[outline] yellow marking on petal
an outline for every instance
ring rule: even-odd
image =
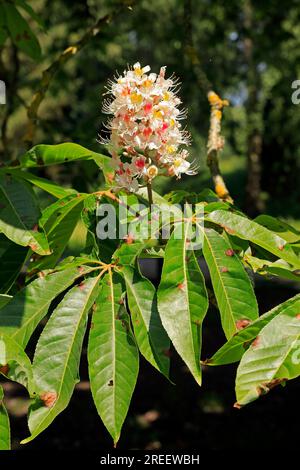
[[[175,121],[172,117],[170,120],[170,125],[172,128],[175,124]]]
[[[151,80],[147,79],[143,82],[143,86],[148,88],[148,87],[152,86],[153,82]]]
[[[139,104],[141,103],[143,99],[142,96],[135,92],[133,92],[130,96],[131,102],[134,104]]]
[[[163,119],[163,115],[161,111],[157,110],[159,111],[154,111],[154,117],[157,119]]]
[[[167,92],[166,92],[163,97],[164,101],[168,101],[170,98],[170,94]]]
[[[170,154],[174,153],[176,151],[176,147],[173,145],[168,145],[167,148],[167,152]]]
[[[173,164],[175,168],[176,167],[177,168],[181,166],[182,162],[182,159],[178,158],[176,159],[175,159]]]
[[[134,72],[137,76],[142,76],[143,74],[143,70],[140,68],[136,68],[135,67]]]

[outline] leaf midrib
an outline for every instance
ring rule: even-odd
[[[88,304],[95,287],[100,278],[100,275],[95,278],[95,281],[88,294],[86,298],[86,301],[82,309],[80,316],[78,320],[76,329],[74,329],[74,333],[72,336],[72,340],[68,349],[68,353],[66,357],[69,359],[65,363],[63,370],[63,374],[61,375],[62,379],[60,383],[59,389],[57,392],[58,400],[50,410],[40,422],[37,428],[32,434],[29,438],[33,438],[40,433],[36,433],[41,427],[41,426],[47,419],[47,418],[51,417],[53,413],[56,408],[56,405],[60,403],[61,394],[62,388],[64,384],[64,378],[66,374],[66,371],[68,367],[70,355],[73,348],[78,331],[79,327]]]

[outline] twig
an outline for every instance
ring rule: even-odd
[[[210,124],[207,148],[207,164],[210,170],[214,184],[216,193],[220,199],[228,202],[233,203],[232,199],[227,188],[219,167],[218,152],[223,149],[225,143],[224,138],[221,134],[222,109],[229,104],[227,100],[222,100],[216,93],[212,91],[208,93],[208,99],[211,107]]]
[[[31,147],[34,141],[34,138],[38,121],[38,112],[41,104],[45,97],[51,83],[56,73],[68,60],[79,52],[90,40],[98,35],[103,28],[111,22],[113,18],[117,16],[123,7],[131,9],[134,0],[124,0],[119,8],[113,12],[102,17],[91,27],[75,45],[67,47],[47,69],[43,72],[41,81],[39,83],[37,91],[33,97],[27,111],[28,123],[26,133],[24,137],[24,142],[27,148]]]

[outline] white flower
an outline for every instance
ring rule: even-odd
[[[122,184],[128,189],[137,186],[132,180],[141,180],[141,183],[153,178],[158,174],[158,169],[169,174],[173,174],[179,178],[182,173],[195,174],[186,160],[189,152],[181,149],[181,145],[189,145],[190,141],[189,134],[183,130],[180,121],[186,115],[178,107],[181,103],[174,89],[177,83],[173,78],[165,78],[166,67],[162,67],[159,74],[150,73],[150,66],[142,67],[138,61],[133,67],[124,71],[123,75],[110,82],[108,93],[112,94],[112,99],[105,102],[103,108],[106,113],[114,115],[107,126],[111,133],[108,142],[110,152],[115,160],[116,172],[116,181],[118,185]]]

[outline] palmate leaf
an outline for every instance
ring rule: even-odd
[[[13,42],[18,48],[34,60],[39,60],[41,56],[41,49],[38,40],[28,24],[12,3],[6,2],[3,3],[6,21],[6,24]]]
[[[1,267],[0,274],[0,293],[8,293],[19,274],[28,252],[27,248],[15,244],[8,239],[4,235],[0,234],[0,263]]]
[[[0,173],[0,230],[4,235],[15,243],[24,246],[28,246],[37,253],[43,255],[49,255],[50,251],[47,239],[43,231],[39,228],[38,223],[40,212],[35,196],[30,186],[26,183],[7,174]]]
[[[285,308],[281,308],[279,313],[261,329],[256,339],[251,345],[242,358],[237,371],[236,386],[237,407],[245,405],[256,399],[260,396],[266,393],[277,384],[296,377],[300,375],[300,295],[291,302],[287,302]]]
[[[2,388],[0,384],[0,451],[5,450],[10,450],[11,446],[10,441],[10,424],[8,414],[6,410],[5,406],[3,402],[4,394]]]
[[[136,340],[139,348],[145,359],[168,378],[169,372],[169,359],[168,355],[169,351],[170,343],[168,336],[163,328],[157,307],[157,302],[156,289],[149,280],[143,277],[139,271],[138,266],[134,268],[129,266],[119,269],[125,280],[128,303]]]
[[[24,348],[25,348],[31,336],[41,319],[46,315],[52,300],[70,286],[77,279],[94,269],[88,266],[80,266],[49,274],[33,281],[27,286],[17,293],[0,311],[0,332],[6,334],[14,339]]]
[[[19,383],[28,389],[28,392],[32,395],[35,390],[32,367],[30,360],[20,345],[10,337],[0,332],[0,372],[5,376],[11,380]]]
[[[292,298],[286,301],[267,312],[238,332],[227,342],[209,359],[205,361],[208,365],[217,366],[238,362],[242,357],[246,350],[254,339],[258,336],[263,327],[266,325],[281,312],[290,310],[295,312],[299,311],[300,293]]]
[[[240,215],[231,212],[220,210],[216,210],[206,216],[206,220],[216,223],[231,233],[243,239],[248,240],[261,247],[280,258],[299,268],[300,266],[300,259],[293,250],[290,244],[289,244],[281,237],[259,224]]]
[[[241,262],[227,241],[218,233],[212,229],[204,229],[203,254],[209,270],[215,294],[220,312],[222,325],[227,340],[240,329],[241,322],[255,320],[258,316],[258,309],[256,299],[251,282]]]
[[[99,277],[94,277],[71,289],[60,303],[51,316],[39,339],[33,361],[33,372],[38,396],[30,408],[28,423],[31,435],[21,443],[25,443],[31,441],[50,425],[57,415],[67,407],[78,379],[79,367],[82,345],[87,323],[88,314],[97,295],[99,287]]]
[[[84,201],[87,196],[86,194],[80,195],[82,194],[73,195],[73,194],[61,199],[60,199],[45,209],[40,220],[40,224],[45,231],[52,254],[44,258],[38,260],[31,264],[31,270],[50,268],[53,268],[62,255],[80,218],[80,215],[83,208]]]
[[[177,351],[188,367],[193,375],[197,383],[201,384],[201,370],[200,363],[201,343],[202,323],[208,308],[208,302],[204,279],[193,251],[188,249],[188,241],[190,224],[185,222],[182,239],[177,239],[174,231],[166,246],[164,262],[161,280],[158,292],[158,308],[163,326]]]
[[[118,441],[123,423],[126,416],[137,379],[139,364],[138,350],[130,326],[129,318],[124,306],[122,297],[123,289],[122,281],[119,275],[109,273],[103,280],[101,290],[97,299],[92,319],[88,348],[89,373],[93,398],[98,412],[102,420],[112,437],[115,443]]]

